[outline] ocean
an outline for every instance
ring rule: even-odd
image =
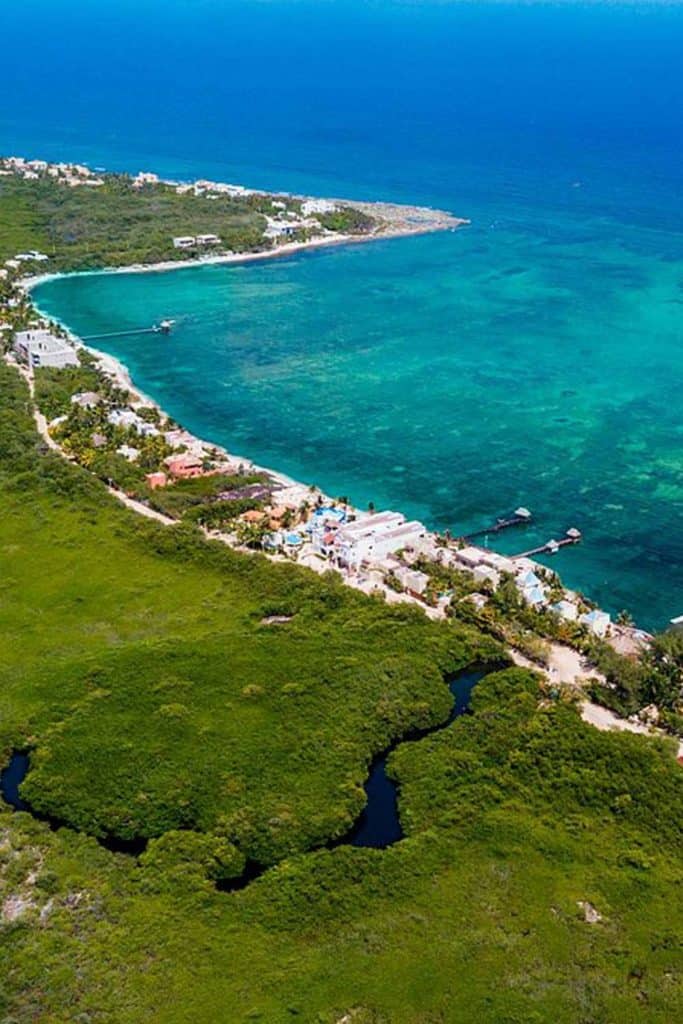
[[[0,152],[88,162],[108,169],[151,170],[178,178],[201,176],[305,193],[428,203],[472,219],[471,227],[454,232],[345,247],[243,266],[190,269],[165,274],[88,276],[49,282],[35,294],[41,306],[84,335],[172,317],[179,322],[172,335],[116,339],[107,348],[127,364],[139,386],[194,432],[353,501],[398,509],[458,533],[484,524],[521,503],[533,509],[534,526],[496,538],[495,547],[512,552],[579,526],[585,541],[551,561],[565,579],[613,612],[627,607],[644,627],[660,627],[683,610],[683,429],[682,410],[683,187],[683,9],[675,5],[295,2],[107,2],[28,2],[0,12],[0,37],[14,40],[3,61],[7,103],[0,114]]]

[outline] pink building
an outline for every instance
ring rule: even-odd
[[[156,489],[166,487],[168,480],[166,473],[159,471],[146,474],[145,479],[148,485],[152,489]]]

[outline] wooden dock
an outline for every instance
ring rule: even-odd
[[[167,319],[163,319],[159,324],[155,324],[150,327],[142,328],[137,328],[120,331],[107,332],[89,336],[83,336],[82,341],[87,342],[126,336],[153,334],[169,334],[175,321]]]
[[[462,536],[461,540],[471,541],[479,537],[494,533],[498,533],[505,529],[516,526],[526,525],[532,521],[533,517],[527,508],[519,507],[515,512],[508,516],[499,517],[493,524]]]
[[[544,544],[512,556],[514,558],[530,558],[535,555],[544,554],[555,554],[563,547],[574,545],[580,543],[582,536],[580,531],[575,528],[571,528],[566,531],[564,538],[557,540],[552,539]]]

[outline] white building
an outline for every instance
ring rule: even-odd
[[[419,597],[423,595],[429,586],[429,576],[422,572],[412,569],[408,566],[402,566],[394,570],[394,575],[407,592]]]
[[[484,554],[482,549],[471,546],[468,546],[461,549],[457,549],[454,553],[457,560],[464,567],[471,570],[482,563]]]
[[[334,552],[340,563],[357,569],[362,562],[379,563],[389,555],[405,548],[417,546],[426,536],[426,528],[417,521],[406,522],[405,517],[398,513],[388,511],[363,517],[338,529],[334,539]]]
[[[196,238],[193,236],[179,236],[173,238],[173,246],[177,249],[188,249],[196,247]]]
[[[523,572],[516,578],[515,583],[522,599],[525,603],[535,608],[541,607],[547,603],[545,588],[543,582],[533,571],[529,569]]]
[[[102,399],[100,395],[94,392],[83,392],[72,395],[70,400],[72,404],[77,405],[82,408],[88,409],[93,408],[102,402]]]
[[[220,245],[221,241],[220,237],[214,234],[201,234],[195,237],[197,244],[203,246]]]
[[[136,413],[129,409],[114,409],[108,414],[107,419],[110,424],[121,427],[134,429],[139,435],[148,437],[157,436],[159,432],[155,426],[139,417]]]
[[[134,188],[140,188],[146,185],[155,185],[159,183],[159,178],[157,174],[150,172],[139,172],[137,176],[134,178],[132,183]]]
[[[117,448],[116,452],[130,462],[135,462],[138,458],[140,453],[138,449],[124,444]]]
[[[59,368],[80,365],[75,350],[69,344],[49,331],[41,328],[23,331],[16,334],[14,344],[14,350],[18,357],[28,364],[32,368],[52,367]]]
[[[484,583],[489,583],[495,589],[499,586],[501,577],[499,572],[495,569],[483,564],[474,568],[472,574],[475,582],[479,584]]]
[[[501,574],[505,573],[514,574],[516,569],[515,564],[510,558],[501,555],[494,551],[484,550],[482,553],[481,564],[489,567]]]
[[[333,201],[325,199],[311,199],[303,202],[301,206],[301,211],[304,216],[308,216],[316,214],[334,213],[337,207]]]
[[[594,609],[580,616],[579,621],[584,626],[597,637],[604,638],[608,633],[611,622],[611,618],[609,614],[599,609]]]
[[[555,612],[559,617],[566,621],[576,621],[578,617],[578,608],[574,603],[565,599],[564,598],[551,606],[551,610]]]

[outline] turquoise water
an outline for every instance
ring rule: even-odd
[[[537,514],[534,530],[497,539],[507,551],[545,540],[574,524],[585,532],[585,544],[556,556],[563,577],[613,611],[627,606],[645,626],[660,626],[683,609],[681,330],[683,307],[683,4],[496,3],[437,0],[101,0],[26,0],[0,5],[4,94],[12,100],[0,108],[0,152],[85,161],[110,168],[246,182],[258,187],[436,205],[473,219],[467,231],[328,251],[268,264],[174,272],[165,276],[91,277],[45,285],[39,302],[83,334],[144,324],[167,314],[180,321],[170,340],[141,336],[111,345],[144,388],[190,429],[353,500],[401,508],[435,526],[467,530],[523,501]]]
[[[565,212],[554,219],[490,222],[455,232],[353,246],[233,267],[207,267],[160,274],[99,275],[60,279],[42,285],[35,294],[40,306],[84,335],[148,324],[166,315],[179,321],[170,338],[151,335],[111,340],[106,349],[128,364],[136,382],[190,429],[229,448],[357,502],[398,508],[434,526],[464,532],[523,502],[535,511],[535,527],[496,538],[498,548],[511,552],[551,538],[574,524],[584,532],[585,544],[556,555],[553,562],[564,578],[613,611],[628,606],[645,626],[659,626],[680,609],[683,586],[683,425],[680,414],[683,247],[679,236]]]

